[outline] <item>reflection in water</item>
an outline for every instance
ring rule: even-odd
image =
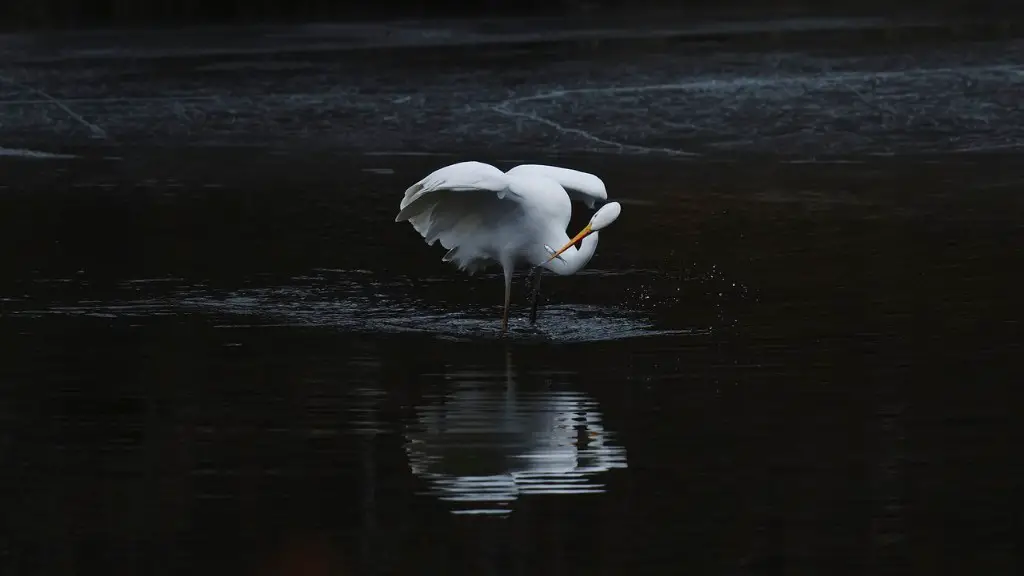
[[[505,374],[470,369],[449,373],[450,388],[444,396],[435,398],[433,403],[418,408],[415,422],[406,435],[406,450],[413,473],[432,484],[430,493],[455,504],[454,513],[508,513],[512,502],[522,495],[539,494],[582,494],[604,492],[603,485],[593,479],[595,474],[627,466],[625,449],[614,444],[613,434],[603,429],[598,403],[581,392],[546,390],[519,390],[513,374],[510,350],[506,355]]]

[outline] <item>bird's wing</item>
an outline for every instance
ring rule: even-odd
[[[517,166],[509,170],[506,174],[510,176],[518,175],[523,176],[535,175],[546,177],[553,180],[563,187],[572,199],[583,203],[589,208],[593,209],[596,202],[604,202],[608,199],[605,185],[599,177],[589,173],[566,168],[535,164],[526,164]]]
[[[429,246],[439,240],[449,251],[443,260],[456,262],[460,268],[473,272],[484,267],[489,257],[482,247],[482,241],[499,221],[519,211],[523,197],[515,191],[516,187],[505,174],[493,166],[477,162],[463,162],[439,169],[407,189],[395,222],[409,221],[415,230],[422,235]]]
[[[400,210],[404,211],[420,198],[430,193],[442,190],[459,191],[490,191],[502,196],[508,192],[508,179],[504,173],[496,167],[481,162],[469,161],[454,164],[438,169],[407,189],[400,205]]]

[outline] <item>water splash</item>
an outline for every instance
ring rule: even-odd
[[[499,336],[497,317],[491,307],[473,307],[456,311],[433,309],[415,302],[396,299],[369,298],[352,294],[337,298],[326,297],[315,290],[299,288],[273,288],[238,291],[221,298],[197,297],[187,299],[183,303],[190,307],[224,314],[252,316],[281,325],[312,326],[352,331],[400,333],[404,332],[427,333],[446,339],[475,339]],[[511,318],[509,338],[577,342],[608,340],[689,332],[689,330],[667,330],[655,328],[652,320],[640,314],[618,307],[585,305],[550,305],[543,308],[543,321],[531,327],[525,318]]]
[[[471,340],[500,337],[498,309],[493,306],[461,305],[455,310],[425,303],[407,294],[408,287],[397,281],[389,283],[370,282],[357,271],[338,271],[329,278],[310,276],[292,278],[298,284],[223,291],[212,290],[201,286],[183,286],[166,279],[134,280],[124,283],[125,291],[136,297],[111,301],[79,300],[68,304],[37,307],[28,302],[20,302],[8,312],[16,316],[66,315],[108,318],[138,318],[196,314],[212,316],[218,327],[227,329],[259,326],[313,327],[350,332],[373,333],[421,333],[447,340]],[[509,339],[527,341],[591,342],[666,335],[704,333],[699,329],[658,327],[649,311],[635,310],[617,304],[601,305],[554,304],[544,306],[541,321],[531,326],[524,314],[511,317]],[[147,298],[137,298],[140,284],[149,291],[164,292]]]

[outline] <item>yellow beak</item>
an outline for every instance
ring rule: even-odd
[[[576,243],[580,241],[591,233],[592,233],[591,225],[587,224],[579,233],[566,244],[554,253],[545,263],[549,262],[559,256],[565,251]]]

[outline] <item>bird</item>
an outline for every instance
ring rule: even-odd
[[[534,274],[531,323],[535,323],[537,298],[541,273],[545,269],[559,275],[574,275],[589,262],[597,249],[599,232],[618,218],[622,208],[618,202],[607,202],[607,193],[603,180],[592,174],[566,168],[536,164],[518,165],[505,172],[491,165],[476,161],[465,161],[439,168],[405,190],[395,222],[409,222],[430,246],[439,241],[448,251],[441,260],[454,263],[459,269],[471,275],[496,263],[504,272],[505,292],[501,329],[502,337],[507,333],[512,277],[517,265],[528,264]],[[603,203],[583,229],[571,239],[566,233],[572,210],[571,198],[593,209],[598,202]]]

